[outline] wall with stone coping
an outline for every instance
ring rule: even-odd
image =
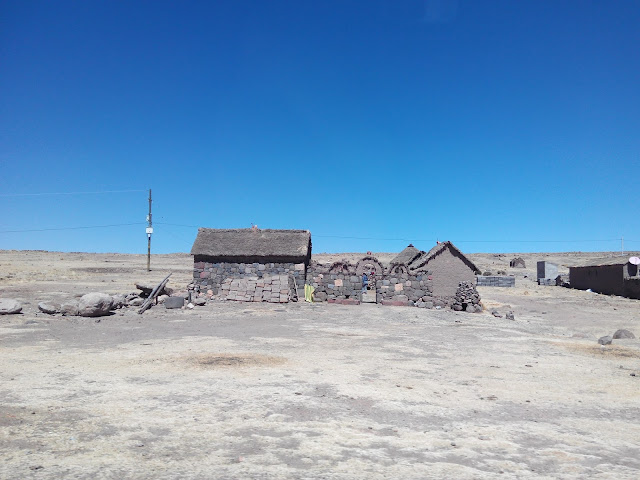
[[[386,272],[368,279],[372,288],[375,284],[376,299],[377,303],[385,304],[433,307],[432,289],[432,280],[428,272],[419,274],[391,273]],[[332,265],[326,265],[312,262],[307,270],[307,284],[314,286],[314,301],[326,301],[354,299],[361,300],[362,284],[362,275],[355,275],[356,265],[341,263],[339,271],[331,271]]]
[[[289,277],[291,288],[295,280],[295,285],[303,296],[306,273],[306,265],[303,263],[296,264],[292,263],[224,263],[194,262],[193,283],[199,285],[201,289],[212,289],[214,296],[218,296],[220,292],[222,283],[229,278],[234,279],[246,279],[259,280],[265,277],[281,276],[284,275]]]

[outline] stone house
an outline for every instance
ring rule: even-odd
[[[570,287],[583,290],[590,289],[595,292],[612,295],[618,295],[636,299],[640,299],[640,267],[630,262],[628,257],[608,257],[594,260],[585,265],[570,267]]]
[[[311,233],[306,230],[236,229],[216,229],[200,228],[191,250],[194,260],[194,283],[204,290],[211,289],[214,296],[231,300],[284,302],[304,291],[306,271],[311,259]]]
[[[476,265],[470,260],[454,245],[448,241],[437,244],[427,252],[423,252],[408,263],[408,271],[414,275],[423,272],[428,273],[431,281],[433,299],[439,299],[448,304],[455,298],[456,292],[461,282],[467,282],[476,283],[476,276],[480,271]]]

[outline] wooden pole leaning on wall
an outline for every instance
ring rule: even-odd
[[[155,298],[162,292],[168,281],[171,274],[167,275],[163,281],[153,289],[149,296],[138,311],[138,314],[141,314],[149,308],[150,308]]]

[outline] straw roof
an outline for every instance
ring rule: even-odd
[[[213,260],[232,262],[258,262],[262,261],[303,263],[311,257],[311,233],[307,230],[279,230],[250,228],[246,229],[216,229],[200,228],[191,250],[191,255],[203,257]]]
[[[408,265],[417,257],[421,254],[421,251],[419,250],[410,243],[405,249],[400,252],[397,256],[392,259],[390,263],[391,265],[396,264],[403,264]]]
[[[414,270],[427,264],[427,263],[446,249],[449,249],[456,254],[475,272],[480,272],[479,268],[470,260],[453,244],[449,240],[438,244],[427,252],[421,252],[420,256],[413,260],[409,266],[410,270]]]

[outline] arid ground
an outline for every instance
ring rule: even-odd
[[[133,292],[138,279],[156,283],[173,271],[170,286],[184,288],[191,278],[192,258],[187,254],[153,255],[151,272],[147,272],[145,255],[0,251],[0,297],[18,299],[24,304],[23,314],[0,316],[0,479],[222,479],[241,478],[380,479],[583,478],[640,479],[640,340],[617,340],[602,348],[596,339],[625,327],[640,337],[640,301],[534,284],[536,259],[560,262],[562,271],[598,254],[526,254],[527,269],[508,269],[508,261],[519,254],[470,254],[481,270],[505,270],[517,276],[515,288],[479,288],[486,311],[482,314],[371,305],[212,303],[190,310],[167,310],[159,305],[141,315],[131,308],[97,319],[46,315],[37,311],[40,300],[61,300],[94,291],[113,294]],[[516,314],[514,321],[490,315],[492,309]],[[354,254],[317,255],[315,259],[350,258]],[[388,262],[392,254],[376,254]]]

